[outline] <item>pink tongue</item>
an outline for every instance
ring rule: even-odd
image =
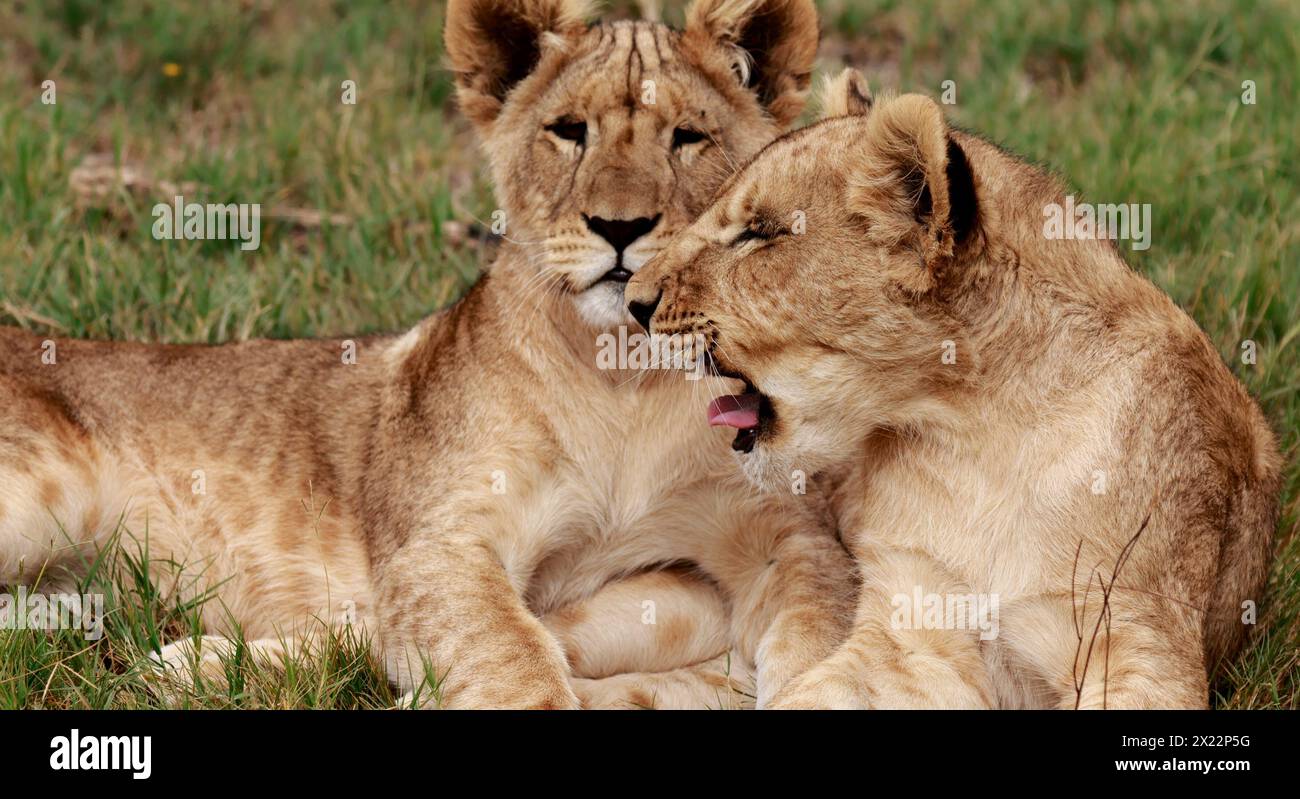
[[[722,426],[740,429],[747,429],[757,427],[759,423],[759,413],[760,395],[751,393],[747,394],[718,397],[711,402],[708,408],[708,419],[710,426]]]

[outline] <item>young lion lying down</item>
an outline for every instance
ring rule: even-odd
[[[675,373],[607,367],[605,341],[626,334],[623,283],[704,207],[731,170],[777,136],[800,113],[819,38],[814,0],[693,0],[681,30],[643,20],[590,23],[582,0],[449,0],[444,29],[460,107],[481,135],[508,228],[499,255],[464,298],[403,334],[344,340],[253,341],[210,347],[46,339],[0,326],[0,588],[75,577],[100,553],[146,540],[150,576],[168,598],[214,597],[202,607],[202,637],[169,642],[157,659],[187,688],[195,671],[219,683],[232,655],[278,666],[287,656],[315,655],[325,628],[358,628],[375,642],[390,679],[419,702],[449,708],[712,707],[739,702],[730,687],[753,669],[755,704],[765,705],[789,680],[833,652],[855,588],[849,558],[827,525],[818,491],[763,498],[744,481],[716,436],[692,410],[696,384]]]
[[[710,421],[738,429],[735,446],[752,481],[783,482],[791,470],[831,472],[836,477],[835,514],[865,578],[852,636],[833,655],[778,693],[775,707],[1205,707],[1213,668],[1240,647],[1264,584],[1276,516],[1280,458],[1266,420],[1193,321],[1159,290],[1129,269],[1108,241],[1044,239],[1044,208],[1065,198],[1055,179],[979,138],[948,128],[937,104],[913,94],[873,106],[861,76],[847,72],[832,88],[834,118],[776,141],[732,181],[710,209],[628,285],[629,309],[657,334],[702,334],[721,374],[744,380],[745,394],[713,400]],[[964,609],[971,603],[992,613],[992,624],[972,624]]]

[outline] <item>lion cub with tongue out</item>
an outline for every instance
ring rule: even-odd
[[[935,707],[1190,708],[1207,706],[1209,675],[1244,642],[1243,614],[1261,599],[1277,513],[1280,457],[1265,418],[1195,323],[1164,294],[1129,268],[1108,242],[1044,239],[1043,208],[1065,196],[1055,179],[979,138],[950,128],[935,102],[913,94],[874,105],[860,76],[848,71],[831,90],[834,117],[775,142],[733,180],[709,209],[628,285],[629,308],[655,334],[703,336],[720,373],[746,381],[746,392],[712,402],[710,421],[739,429],[734,444],[751,479],[769,483],[796,468],[835,476],[834,514],[864,577],[853,634],[835,653],[777,694],[775,707]],[[995,625],[979,625],[962,612],[972,606],[996,610]]]

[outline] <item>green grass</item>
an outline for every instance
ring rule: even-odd
[[[84,565],[84,575],[75,587],[35,585],[29,590],[104,595],[103,628],[88,635],[81,629],[66,629],[51,633],[19,631],[0,633],[0,708],[282,708],[375,709],[419,706],[423,699],[435,703],[440,699],[436,677],[428,667],[420,689],[405,697],[397,696],[365,637],[349,628],[329,630],[307,651],[280,658],[259,657],[241,644],[222,657],[220,677],[186,676],[154,668],[150,658],[166,644],[200,635],[199,609],[208,602],[219,602],[212,590],[189,599],[163,599],[144,566],[151,561],[156,572],[160,565],[149,557],[147,532],[138,536],[120,527],[112,543]],[[201,575],[184,572],[187,583]]]
[[[455,113],[441,46],[441,3],[420,1],[156,3],[139,0],[50,0],[0,7],[0,322],[61,335],[156,341],[216,342],[258,336],[315,336],[397,329],[452,301],[474,278],[485,254],[464,231],[496,206],[473,135]],[[825,72],[849,62],[862,68],[875,88],[940,94],[943,80],[957,83],[953,119],[1057,170],[1091,201],[1151,203],[1155,225],[1151,250],[1126,255],[1199,320],[1233,370],[1262,402],[1288,456],[1283,515],[1270,590],[1252,644],[1214,688],[1216,704],[1233,707],[1300,707],[1300,545],[1296,538],[1298,472],[1294,465],[1300,421],[1300,120],[1294,101],[1300,88],[1300,5],[1229,0],[1044,3],[1009,0],[823,0]],[[110,634],[91,644],[77,634],[0,633],[0,706],[136,707],[164,703],[138,675],[139,660],[161,642],[193,631],[194,607],[160,607],[148,584],[105,577],[89,578],[111,594]],[[330,638],[314,656],[295,659],[282,674],[236,656],[227,686],[198,686],[186,703],[213,707],[391,707],[398,703],[362,641]],[[171,196],[157,184],[172,183],[200,202],[259,202],[280,217],[264,221],[261,249],[244,254],[228,242],[157,242],[150,236],[150,206]],[[102,179],[118,166],[135,170],[133,186]],[[302,209],[339,216],[322,224],[289,218]],[[1242,364],[1239,347],[1247,338],[1258,343],[1257,364]],[[341,81],[357,82],[358,104],[341,104]],[[41,81],[56,81],[57,105],[41,104]],[[1240,102],[1244,80],[1256,82],[1257,104]],[[680,18],[680,4],[669,1],[669,18]]]

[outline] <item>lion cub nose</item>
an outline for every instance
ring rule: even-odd
[[[653,298],[646,302],[635,300],[630,300],[627,307],[631,314],[647,333],[651,332],[651,320],[662,298],[662,291],[656,290]]]
[[[627,220],[613,220],[596,217],[590,217],[583,215],[584,220],[590,230],[605,239],[620,254],[635,241],[653,230],[660,220],[658,215],[652,218],[639,218]]]

